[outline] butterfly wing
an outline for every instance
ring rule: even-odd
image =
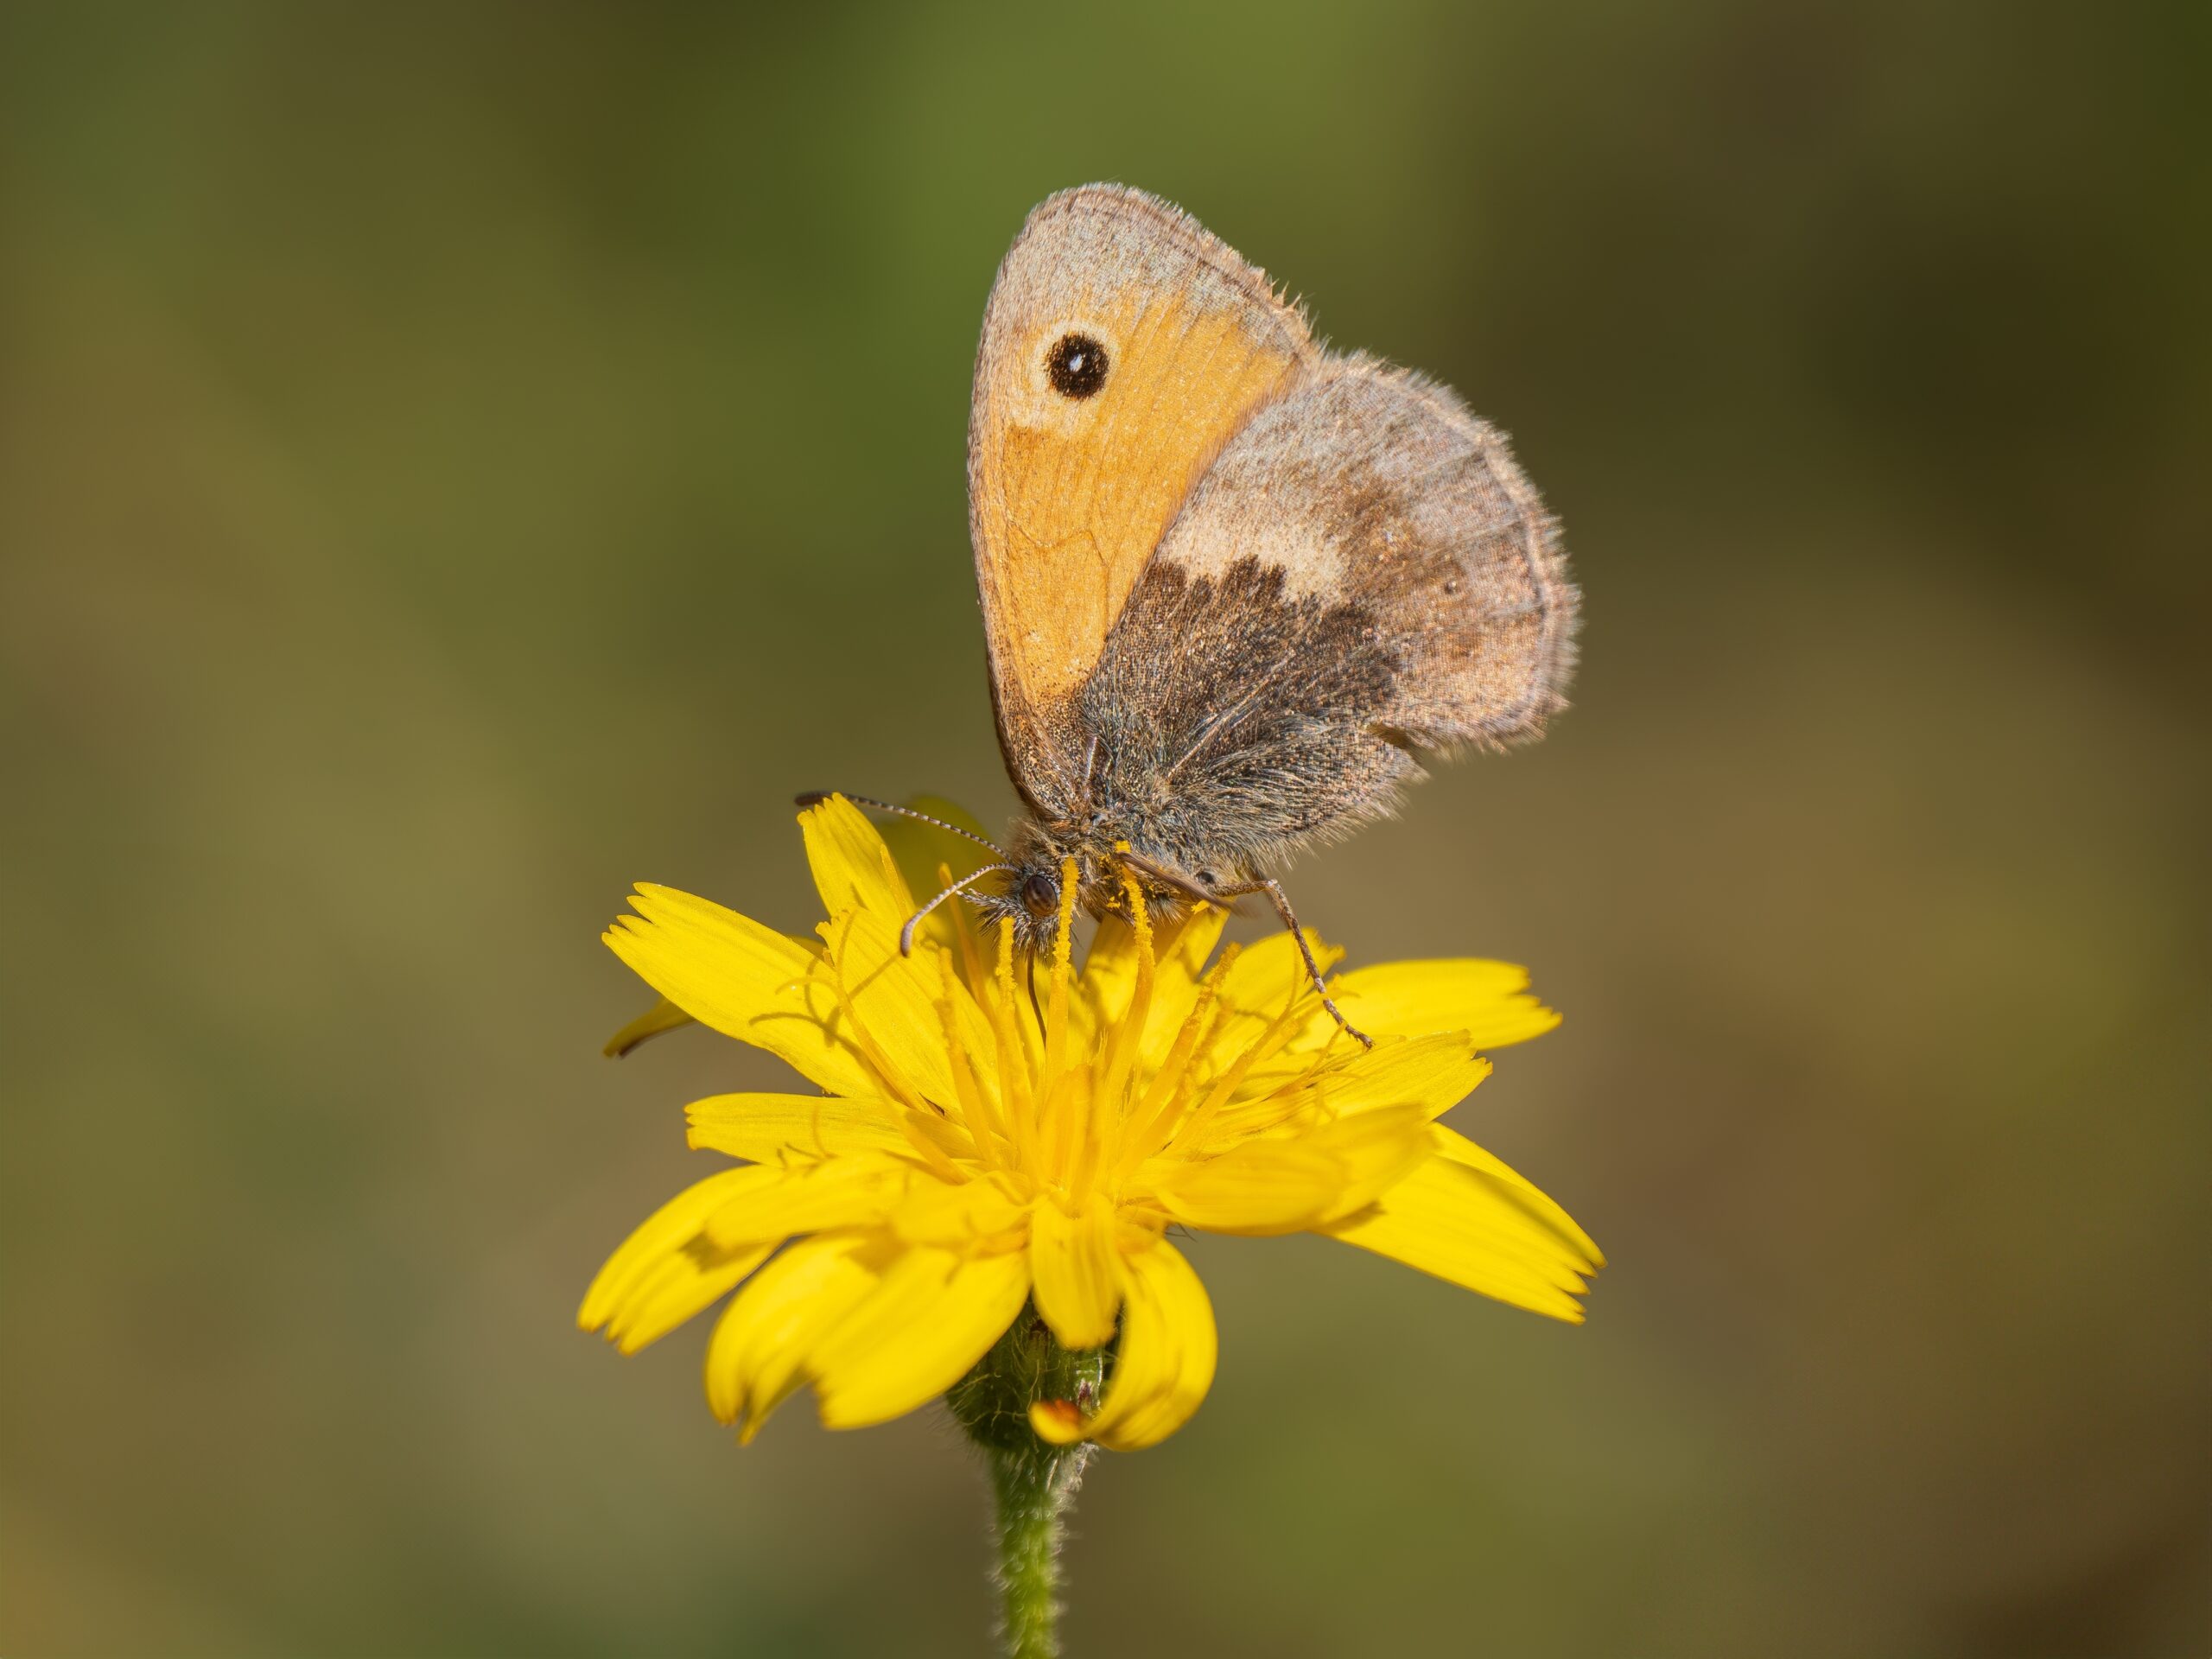
[[[1199,479],[1125,605],[1079,700],[1081,729],[1100,734],[1104,798],[1147,804],[1147,836],[1170,856],[1261,860],[1388,810],[1398,786],[1417,770],[1408,750],[1500,744],[1538,735],[1571,671],[1577,601],[1552,520],[1498,435],[1438,384],[1361,358],[1331,357],[1253,415]]]
[[[1301,315],[1275,295],[1264,276],[1179,210],[1133,188],[1096,184],[1057,194],[1035,209],[1002,264],[987,308],[976,370],[969,442],[971,527],[1001,741],[1013,780],[1033,809],[1056,817],[1072,809],[1085,780],[1088,741],[1068,717],[1144,567],[1205,468],[1255,413],[1320,360]]]

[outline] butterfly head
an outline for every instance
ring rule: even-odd
[[[986,934],[995,934],[1001,923],[1011,924],[1016,951],[1027,955],[1048,954],[1059,926],[1063,884],[1059,870],[1040,864],[1013,869],[1002,890],[978,890],[970,895],[972,902],[984,912]]]
[[[1192,895],[1155,880],[1148,861],[1130,854],[1128,844],[1098,823],[1050,826],[1030,822],[1016,830],[1002,885],[973,890],[968,897],[986,915],[986,931],[995,932],[1001,921],[1011,925],[1017,950],[1035,954],[1049,953],[1064,918],[1079,908],[1096,918],[1128,910],[1128,883],[1133,875],[1155,918],[1185,909]],[[1072,905],[1068,888],[1073,877]]]

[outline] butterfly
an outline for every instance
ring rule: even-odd
[[[1177,207],[1130,187],[1096,183],[1054,194],[1033,210],[1001,266],[986,308],[974,385],[969,449],[970,524],[1000,747],[1026,810],[995,861],[957,881],[921,912],[963,891],[1033,955],[1060,925],[1066,871],[1092,917],[1127,910],[1132,880],[1148,909],[1163,915],[1264,895],[1297,941],[1324,1002],[1349,1033],[1272,870],[1294,851],[1388,814],[1427,753],[1533,739],[1564,702],[1579,604],[1554,522],[1498,434],[1441,384],[1363,355],[1328,351],[1264,275]]]

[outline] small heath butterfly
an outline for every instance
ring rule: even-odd
[[[996,862],[933,899],[995,875],[1004,881],[970,895],[1033,953],[1058,927],[1064,869],[1072,863],[1080,904],[1096,918],[1127,908],[1130,878],[1159,913],[1263,894],[1293,932],[1326,1001],[1317,965],[1270,867],[1300,846],[1389,812],[1426,752],[1533,739],[1563,702],[1579,605],[1554,521],[1499,435],[1438,383],[1359,354],[1329,352],[1262,273],[1179,209],[1139,190],[1101,183],[1060,193],[1035,208],[1002,263],[986,309],[973,391],[969,460],[971,530],[999,737],[1008,772],[1027,810]]]

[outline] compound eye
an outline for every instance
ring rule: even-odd
[[[1048,873],[1034,872],[1027,876],[1021,883],[1020,895],[1025,908],[1033,915],[1041,918],[1056,914],[1059,906],[1060,892],[1058,880]]]
[[[1109,359],[1105,349],[1096,340],[1080,333],[1070,333],[1058,339],[1046,357],[1046,371],[1052,385],[1059,394],[1072,400],[1086,399],[1102,389],[1108,373]]]

